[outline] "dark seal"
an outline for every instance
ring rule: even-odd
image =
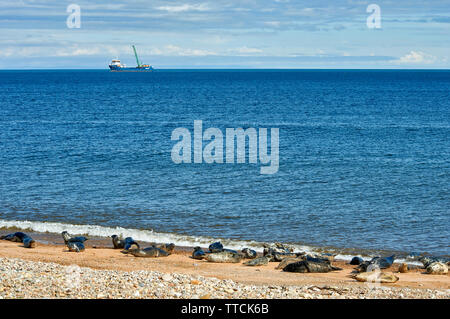
[[[365,261],[360,257],[355,256],[355,258],[354,256],[350,262],[350,265],[359,265],[363,263]]]
[[[372,271],[378,269],[386,269],[392,266],[393,263],[395,259],[395,255],[392,255],[388,257],[375,257],[370,260],[371,261],[366,261],[360,264],[357,268],[358,272],[363,272]]]
[[[15,242],[19,242],[23,243],[24,247],[27,248],[34,248],[36,245],[35,241],[28,235],[22,232],[16,232],[7,235],[1,236],[0,235],[0,239]]]
[[[125,245],[125,241],[118,236],[117,235],[113,235],[111,236],[114,249],[123,249]]]
[[[216,242],[209,245],[209,251],[212,253],[216,253],[221,252],[225,249],[224,248],[221,242]]]
[[[243,248],[245,249],[241,249],[243,250],[241,251],[244,257],[244,258],[249,259],[253,259],[257,257],[257,255],[256,251],[249,248]]]
[[[124,248],[121,252],[126,254],[127,253],[131,250],[134,249],[139,249],[140,247],[140,245],[131,237],[126,237],[124,240]]]
[[[85,247],[83,243],[78,241],[72,241],[74,242],[69,242],[68,241],[67,246],[70,252],[81,252],[85,250]]]
[[[88,238],[83,236],[79,236],[73,237],[66,231],[63,231],[61,234],[66,245],[70,242],[79,242],[83,243],[88,240]]]
[[[282,270],[286,272],[305,273],[326,273],[332,271],[343,270],[340,268],[332,266],[330,262],[325,262],[321,259],[314,260],[305,260],[292,263],[286,265]]]
[[[195,259],[200,260],[204,258],[205,258],[206,255],[203,249],[202,248],[197,246],[198,247],[195,247],[193,252],[192,254],[192,258]]]

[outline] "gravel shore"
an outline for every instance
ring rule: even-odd
[[[415,298],[446,299],[450,298],[450,290],[416,289],[366,285],[359,287],[349,286],[307,285],[303,286],[253,285],[238,283],[231,280],[223,280],[175,273],[170,274],[154,271],[133,271],[129,272],[113,270],[100,270],[74,265],[65,266],[55,263],[39,262],[10,258],[0,258],[0,299],[9,298],[196,298],[243,298],[299,298],[303,299],[342,298]]]

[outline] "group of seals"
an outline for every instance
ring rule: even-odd
[[[279,243],[275,243],[268,245],[264,245],[263,256],[267,256],[268,257],[270,262],[280,262],[284,259],[290,257],[298,257],[302,255],[304,255],[304,253],[295,253],[293,248],[283,244]]]
[[[119,236],[115,235],[111,236],[114,249],[123,249],[122,252],[126,254],[127,253],[131,250],[140,248],[139,244],[131,237],[126,237],[123,241]]]
[[[238,263],[243,259],[249,259],[249,261],[242,263],[247,266],[259,266],[266,265],[270,262],[280,262],[276,269],[281,269],[286,272],[303,273],[320,273],[334,271],[343,269],[331,265],[334,256],[329,254],[317,254],[295,253],[293,249],[285,245],[278,243],[264,246],[263,255],[258,257],[257,252],[249,248],[244,248],[239,252],[229,249],[225,249],[221,242],[215,242],[208,246],[210,247],[206,253],[201,247],[195,247],[191,258],[200,260],[203,259],[210,262],[223,263]],[[140,245],[131,237],[127,237],[123,240],[116,235],[111,236],[114,249],[123,249],[122,252],[137,257],[165,257],[171,255],[175,247],[174,243],[166,244],[162,244],[152,243],[148,248],[140,248]],[[370,260],[365,261],[360,257],[353,257],[349,264],[357,266],[356,271],[361,274],[381,269],[386,269],[391,267],[395,259],[395,255],[385,257],[374,257]],[[83,236],[72,236],[66,231],[62,231],[61,235],[70,252],[80,252],[85,250],[84,242],[89,239]],[[9,234],[0,236],[0,240],[6,240],[14,242],[21,242],[27,248],[33,248],[37,245],[32,238],[23,232],[16,232]],[[447,257],[430,257],[424,256],[419,259],[427,270],[432,265],[442,264],[444,266],[450,265],[450,259]],[[387,278],[382,277],[378,278],[382,282],[394,282],[394,278]],[[364,282],[367,278],[361,275],[356,279]]]
[[[240,252],[230,249],[226,249],[221,242],[215,242],[210,244],[206,252],[199,246],[195,247],[192,254],[193,259],[201,260],[203,259],[210,262],[221,263],[239,263],[243,259],[255,259],[257,256],[257,252],[249,248],[245,248]],[[256,264],[259,262],[257,261],[252,264]]]
[[[35,248],[36,244],[35,240],[34,240],[29,236],[26,234],[22,232],[16,232],[14,233],[8,234],[0,237],[1,240],[6,240],[14,242],[19,242],[23,243],[24,247],[27,248]]]
[[[450,265],[450,258],[446,257],[425,256],[424,256],[422,257],[420,257],[419,260],[424,266],[425,269],[433,263],[438,262]]]
[[[72,237],[67,231],[63,231],[61,234],[65,243],[67,246],[70,252],[81,252],[85,250],[84,242],[88,240],[88,238],[83,236],[80,236]]]
[[[395,255],[392,255],[388,257],[375,257],[373,258],[369,261],[364,261],[360,263],[356,269],[359,272],[368,272],[379,269],[386,269],[392,266],[393,263],[395,259]]]
[[[152,243],[150,247],[144,248],[140,248],[140,245],[131,237],[127,237],[123,240],[116,235],[111,236],[114,248],[115,249],[123,249],[121,252],[125,254],[129,254],[138,257],[165,257],[170,255],[174,251],[175,245],[172,243],[168,244],[164,244]]]
[[[271,245],[266,245],[263,252],[263,256],[259,256],[255,251],[249,248],[245,248],[238,252],[234,250],[225,249],[221,242],[213,242],[209,247],[207,253],[200,247],[195,247],[191,258],[200,260],[203,259],[210,262],[221,263],[238,263],[243,259],[250,259],[242,264],[248,266],[261,266],[266,265],[270,262],[280,262],[276,269],[281,269],[288,272],[325,272],[342,269],[331,265],[331,261],[334,256],[328,254],[310,255],[303,253],[295,253],[293,249],[282,244],[278,243]]]

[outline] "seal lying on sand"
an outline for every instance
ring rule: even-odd
[[[305,260],[305,258],[303,257],[286,257],[279,263],[275,269],[282,269],[288,265],[289,264],[294,263],[296,262]]]
[[[375,257],[371,259],[373,260],[363,262],[356,268],[358,272],[363,272],[372,271],[378,269],[386,269],[392,266],[393,263],[395,259],[395,255],[391,255],[393,256],[385,257]]]
[[[140,247],[138,243],[131,237],[126,237],[124,240],[124,248],[121,252],[125,254],[127,254],[130,250],[135,249],[139,249]]]
[[[318,259],[316,260],[305,260],[292,263],[289,264],[283,268],[283,271],[289,272],[304,273],[324,273],[337,270],[343,270],[340,268],[332,266],[330,262],[325,262],[322,260]]]
[[[13,242],[22,242],[22,238],[26,236],[26,234],[21,232],[15,232],[17,233],[13,233],[1,236],[0,238],[1,240],[5,240]]]
[[[244,258],[249,259],[253,259],[257,257],[257,255],[256,251],[253,250],[249,248],[245,248],[241,250],[242,254],[243,254]]]
[[[128,253],[136,257],[165,257],[170,255],[168,252],[162,249],[158,248],[151,246],[153,247],[149,247],[142,249],[139,248],[135,249],[129,249]]]
[[[223,263],[238,263],[241,261],[242,257],[243,256],[238,253],[236,253],[228,251],[221,251],[223,252],[211,253],[207,255],[206,255],[205,259],[210,262]]]
[[[204,258],[206,254],[205,253],[202,248],[197,246],[197,247],[194,248],[194,250],[192,254],[192,258],[195,259],[196,259],[200,260]]]
[[[35,242],[31,237],[27,236],[23,238],[23,241],[22,241],[25,248],[34,248],[36,247],[36,243]]]
[[[72,241],[67,243],[67,246],[70,252],[81,252],[85,250],[85,247],[83,243],[82,242]]]
[[[365,272],[353,276],[354,279],[361,282],[385,283],[394,283],[400,279],[392,273],[378,272]]]
[[[365,261],[360,257],[356,257],[358,256],[354,257],[353,257],[350,262],[350,265],[359,265],[363,263]]]
[[[67,246],[70,252],[81,252],[85,250],[84,242],[89,239],[87,237],[81,236],[74,237],[70,236],[68,232],[64,231],[61,233],[65,243]]]
[[[116,235],[112,235],[111,238],[112,238],[112,242],[114,247],[114,249],[123,249],[125,245],[125,241],[118,236]]]
[[[156,244],[152,244],[152,247],[158,248],[163,250],[170,254],[174,251],[175,246],[176,245],[172,243],[168,244],[158,244],[154,243]]]
[[[11,234],[5,235],[0,237],[0,239],[15,242],[22,242],[25,248],[34,248],[36,245],[35,241],[29,236],[26,234],[22,232],[16,232]]]
[[[79,242],[83,243],[88,240],[88,238],[83,236],[72,237],[67,231],[63,231],[61,234],[63,238],[66,245],[70,242]]]
[[[269,256],[262,256],[264,257],[260,257],[253,259],[252,259],[242,264],[249,266],[260,266],[268,264],[269,261],[271,257]]]
[[[286,245],[279,243],[275,243],[273,244],[265,244],[264,246],[263,255],[273,255],[274,253],[287,254],[291,253],[293,252],[293,248],[289,247]]]
[[[450,258],[444,257],[437,257],[433,256],[427,257],[429,256],[423,256],[425,257],[420,257],[419,260],[424,266],[424,268],[426,268],[430,265],[435,262],[439,262],[444,263],[448,265],[450,265]]]
[[[272,262],[280,262],[284,259],[286,258],[299,257],[299,254],[295,253],[287,253],[271,252],[270,254],[264,255],[271,257],[270,260]]]

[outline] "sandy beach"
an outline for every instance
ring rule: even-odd
[[[86,250],[80,253],[71,253],[63,244],[44,244],[39,242],[35,249],[26,249],[19,243],[0,241],[0,298],[182,298],[379,298],[450,298],[450,275],[427,275],[424,269],[414,269],[406,273],[397,273],[398,264],[394,264],[388,271],[394,272],[400,280],[393,284],[370,284],[358,282],[349,276],[354,267],[343,261],[335,261],[333,264],[344,270],[327,273],[288,273],[275,269],[278,263],[272,262],[267,265],[258,267],[250,267],[240,264],[219,264],[190,258],[190,252],[187,248],[176,249],[174,254],[161,258],[138,258],[120,253],[104,240],[98,244],[87,245]]]

